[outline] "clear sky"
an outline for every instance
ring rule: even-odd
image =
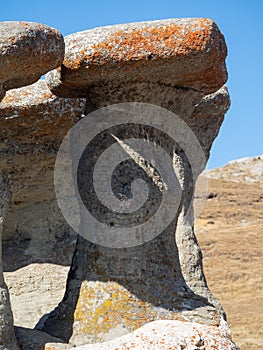
[[[234,0],[179,0],[134,0],[130,1],[82,0],[59,1],[51,0],[3,0],[0,7],[0,21],[14,20],[33,21],[47,24],[60,30],[64,36],[76,32],[99,26],[120,23],[178,17],[208,17],[214,19],[225,36],[228,48],[228,55],[227,64],[229,75],[228,85],[232,102],[231,108],[227,114],[219,135],[214,144],[211,153],[208,168],[212,168],[224,165],[231,160],[248,156],[255,156],[263,153],[263,117],[262,113],[263,95],[263,1],[259,0],[242,1]]]

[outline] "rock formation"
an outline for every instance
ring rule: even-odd
[[[92,192],[84,192],[85,188],[93,188],[92,178],[95,162],[104,150],[123,139],[138,138],[155,145],[153,156],[158,148],[162,148],[173,159],[172,166],[175,170],[182,193],[178,198],[178,209],[168,227],[140,245],[131,247],[112,247],[100,245],[85,239],[85,235],[79,235],[69,274],[64,298],[55,310],[41,319],[35,328],[74,346],[107,341],[134,331],[149,322],[162,320],[174,332],[175,322],[180,325],[182,341],[188,346],[190,342],[184,332],[187,327],[191,335],[195,336],[206,329],[213,339],[210,343],[201,336],[194,344],[197,348],[219,346],[231,349],[236,348],[225,331],[224,310],[208,289],[202,269],[202,257],[194,234],[193,211],[193,196],[196,178],[204,168],[212,143],[218,132],[230,102],[225,83],[227,79],[225,64],[226,48],[223,36],[213,21],[206,19],[181,19],[128,24],[99,28],[65,37],[66,50],[62,66],[47,75],[47,84],[41,80],[31,86],[8,92],[0,106],[1,132],[1,165],[12,193],[6,213],[3,235],[5,239],[18,238],[31,240],[31,252],[42,254],[40,246],[33,244],[36,235],[43,235],[43,248],[47,241],[51,250],[57,238],[64,239],[72,234],[71,229],[59,210],[53,186],[54,163],[59,146],[71,127],[79,121],[83,112],[87,116],[78,123],[89,119],[94,120],[94,130],[101,113],[98,109],[103,106],[106,114],[109,110],[106,106],[118,103],[137,102],[134,111],[139,112],[145,103],[156,106],[159,122],[165,120],[165,113],[175,113],[179,118],[174,120],[173,129],[189,128],[195,136],[190,140],[183,133],[177,141],[172,139],[152,126],[131,123],[111,128],[94,138],[84,154],[85,161],[80,164],[80,187],[83,191],[83,201],[89,205],[92,213],[109,227],[133,226],[137,222],[142,223],[155,213],[155,208],[160,202],[160,186],[164,188],[165,183],[155,171],[153,164],[141,163],[141,170],[136,161],[124,163],[124,171],[120,166],[113,175],[112,184],[113,192],[127,202],[131,197],[131,180],[127,176],[134,173],[133,178],[142,178],[150,189],[150,203],[139,212],[120,215],[107,211]],[[189,158],[183,146],[191,143],[203,152],[201,159],[195,159],[194,154]],[[135,345],[150,348],[143,329],[137,332],[142,341]],[[15,87],[12,76],[9,81],[5,76],[3,85],[5,90]],[[43,67],[43,73],[58,66],[62,60]],[[46,349],[66,348],[61,344],[47,346]],[[26,85],[21,76],[17,80],[17,86]],[[132,335],[125,338],[128,346],[133,342]],[[147,168],[154,176],[146,176],[142,169]],[[158,176],[158,186],[152,181]],[[80,226],[89,229],[82,220]],[[175,347],[179,341],[174,334]],[[106,349],[114,343],[105,344]],[[122,344],[117,339],[114,344]],[[51,42],[51,48],[57,47]]]
[[[4,22],[0,24],[1,33],[0,40],[0,101],[4,96],[6,90],[31,84],[36,81],[44,74],[50,70],[60,65],[64,55],[64,42],[60,33],[56,30],[46,26],[35,23],[17,22]],[[0,339],[1,349],[17,350],[18,346],[14,335],[12,314],[10,306],[8,291],[3,279],[2,262],[2,253],[0,259],[0,278],[1,298],[0,302],[1,306],[0,315]],[[1,146],[0,182],[0,231],[1,239],[0,244],[2,244],[2,237],[3,223],[11,195],[8,182],[5,178],[8,169],[1,170],[3,157],[2,147]],[[1,119],[1,130],[3,133],[3,122]],[[1,145],[3,140],[1,138]]]
[[[44,74],[60,65],[64,56],[64,43],[63,38],[59,31],[44,25],[38,23],[18,22],[1,22],[0,26],[1,30],[0,45],[0,101],[7,90],[20,87],[34,83]]]
[[[108,350],[117,349],[124,350],[128,349],[143,350],[152,350],[156,349],[160,350],[175,349],[184,349],[188,350],[195,349],[202,349],[233,350],[238,350],[231,341],[228,327],[222,324],[220,328],[219,327],[203,325],[198,323],[191,322],[193,323],[178,321],[170,321],[165,320],[161,321],[154,321],[143,326],[132,333],[113,340],[101,343],[92,344],[71,348],[77,350]],[[66,350],[65,345],[61,345],[54,343],[52,343],[47,346],[46,350]]]

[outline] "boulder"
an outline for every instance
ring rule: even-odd
[[[7,90],[20,87],[34,83],[44,74],[57,67],[62,63],[64,55],[64,41],[60,32],[55,29],[39,23],[23,22],[0,22],[0,29],[1,30],[0,43],[0,101]]]
[[[20,22],[0,22],[0,28],[1,32],[0,39],[0,101],[2,100],[7,90],[31,84],[38,80],[44,74],[60,65],[64,56],[64,41],[62,36],[59,31],[44,25],[36,23]],[[9,349],[16,350],[18,347],[15,337],[13,327],[13,318],[10,303],[8,290],[3,280],[2,257],[1,253],[0,264],[0,280],[1,296],[0,327],[1,349],[5,350]],[[5,177],[6,173],[2,169],[2,148],[1,146],[0,183],[1,202],[0,205],[0,225],[1,237],[0,244],[2,247],[2,240],[3,222],[5,213],[8,209],[10,197],[2,196],[3,192],[9,192],[9,185]],[[1,131],[3,131],[3,119],[1,125]]]
[[[55,94],[66,97],[94,95],[94,93],[102,95],[108,99],[112,97],[119,99],[122,94],[136,84],[135,88],[138,92],[138,82],[145,83],[151,82],[156,84],[202,91],[207,94],[215,91],[227,81],[227,74],[225,66],[226,48],[224,38],[214,21],[204,18],[200,19],[174,19],[124,24],[97,28],[73,34],[65,37],[66,51],[62,66],[57,70],[50,72],[47,77],[48,85]]]
[[[232,342],[230,332],[224,321],[222,321],[221,327],[208,326],[192,322],[172,321],[153,321],[136,330],[132,333],[106,342],[87,345],[71,348],[71,350],[111,350],[115,349],[122,350],[130,349],[139,350],[151,350],[184,349],[188,350],[195,349],[201,349],[212,350],[216,349],[221,350],[239,350]],[[69,348],[63,344],[51,343],[46,345],[45,350],[66,350]]]

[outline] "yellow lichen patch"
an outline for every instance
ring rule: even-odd
[[[155,307],[149,302],[141,300],[123,286],[116,282],[110,281],[108,282],[83,282],[81,288],[79,299],[74,314],[74,325],[79,333],[91,336],[94,341],[103,341],[104,335],[119,327],[125,328],[129,332],[136,330],[148,322],[158,319],[176,319],[180,318],[177,312],[172,313],[168,311],[160,316],[157,312]]]
[[[154,313],[150,311],[145,302],[140,301],[119,284],[115,282],[96,282],[96,295],[94,294],[93,285],[89,286],[87,282],[82,285],[81,292],[74,316],[74,322],[80,325],[79,331],[92,336],[93,338],[101,341],[100,334],[104,334],[121,325],[129,331],[135,330],[147,322],[154,319]]]

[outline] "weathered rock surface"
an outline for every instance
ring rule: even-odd
[[[176,321],[155,321],[150,323],[149,323],[130,334],[104,343],[100,343],[71,348],[71,350],[107,350],[127,350],[131,349],[138,350],[169,350],[167,349],[179,350],[183,349],[190,350],[194,349],[219,350],[239,350],[232,342],[230,332],[224,321],[222,321],[223,324],[219,327],[208,326],[196,323]],[[68,349],[65,345],[51,344],[47,344],[44,350],[53,350]]]
[[[139,247],[118,249],[102,247],[79,236],[68,278],[65,295],[61,303],[50,315],[46,315],[39,321],[37,328],[68,343],[72,346],[105,341],[129,333],[154,320],[178,320],[193,322],[205,323],[215,331],[219,330],[224,311],[221,306],[208,290],[202,268],[202,256],[194,235],[192,201],[195,182],[187,156],[180,145],[157,132],[139,125],[138,127],[120,127],[115,130],[117,138],[138,137],[155,142],[174,158],[173,166],[177,169],[180,185],[183,191],[178,212],[173,221],[159,236]],[[229,97],[226,88],[221,89],[227,78],[225,66],[226,46],[222,35],[213,21],[205,19],[171,20],[108,27],[77,34],[67,39],[66,57],[62,66],[50,74],[47,80],[52,91],[61,96],[74,97],[87,96],[85,113],[113,103],[132,101],[155,104],[176,113],[193,131],[203,148],[206,159],[229,105]],[[71,230],[59,211],[54,193],[53,182],[54,161],[59,145],[71,126],[77,122],[83,112],[85,100],[56,97],[49,92],[44,82],[38,82],[31,87],[10,91],[0,106],[0,120],[3,125],[0,136],[1,165],[8,180],[12,195],[4,224],[4,239],[16,238],[29,241],[26,252],[45,261],[55,250],[54,242],[71,240]],[[91,144],[90,152],[101,151],[109,146],[107,132]],[[100,213],[101,218],[108,218],[100,204],[95,203],[95,210]],[[128,164],[127,170],[141,176],[135,164]],[[122,194],[122,185],[115,179],[112,186]],[[133,224],[135,216],[129,215],[125,223]],[[115,216],[110,223],[121,224],[122,220]],[[92,182],[92,167],[85,176]],[[137,218],[148,216],[143,210]],[[148,185],[152,182],[144,175],[144,180]],[[95,197],[86,198],[92,203]],[[205,161],[198,171],[202,172]],[[120,172],[121,179],[127,175]]]
[[[208,171],[209,181],[207,195],[208,199],[199,219],[195,223],[195,228],[199,244],[203,255],[204,271],[208,284],[212,291],[222,303],[227,315],[227,320],[233,334],[234,341],[244,350],[259,350],[262,346],[262,334],[258,325],[263,323],[263,314],[258,312],[262,306],[261,286],[263,282],[263,271],[259,272],[259,267],[262,263],[263,235],[262,237],[263,221],[262,205],[263,201],[262,193],[263,175],[259,178],[258,173],[251,170],[259,167],[259,163],[263,161],[263,156],[235,161],[224,167]],[[62,298],[65,288],[68,269],[64,262],[63,258],[68,260],[68,255],[62,255],[52,264],[30,264],[22,268],[16,267],[23,253],[18,250],[20,244],[13,241],[4,242],[4,269],[5,281],[9,288],[15,324],[31,329],[40,317],[54,308]],[[240,177],[234,179],[239,181],[233,181],[233,174],[238,172],[238,163],[242,163]],[[250,178],[249,184],[245,178]],[[222,265],[222,255],[225,259]]]
[[[53,191],[53,166],[57,149],[67,131],[80,117],[83,103],[79,100],[67,100],[53,97],[43,80],[29,87],[9,91],[0,105],[0,121],[1,125],[0,138],[0,166],[3,171],[4,180],[1,184],[6,183],[10,189],[10,198],[0,205],[5,205],[5,219],[3,224],[4,239],[14,239],[24,242],[24,248],[21,252],[21,259],[19,264],[23,265],[24,255],[31,256],[32,260],[40,261],[49,256],[52,262],[52,257],[59,247],[56,243],[62,235],[68,243],[66,250],[72,246],[72,236],[68,232],[68,227],[63,222],[56,204]],[[13,322],[8,293],[4,283],[2,293],[4,302],[3,307],[2,326],[2,338],[5,344],[3,349],[16,349],[14,334],[12,326]],[[65,227],[60,232],[59,237],[56,233],[56,227],[60,223],[60,228]],[[50,224],[53,215],[56,219]]]
[[[221,307],[208,290],[202,270],[201,253],[196,241],[193,228],[193,215],[188,215],[194,184],[186,155],[177,145],[154,130],[150,133],[149,140],[157,143],[171,155],[176,153],[174,165],[178,170],[180,183],[183,189],[183,197],[178,216],[158,237],[136,248],[115,249],[102,247],[78,237],[77,245],[70,271],[65,295],[58,307],[48,316],[43,317],[36,328],[68,341],[73,346],[89,343],[103,342],[114,337],[129,333],[146,323],[158,319],[178,319],[205,323],[211,326],[219,326],[223,311]],[[66,39],[66,55],[61,70],[51,72],[47,78],[48,83],[54,93],[63,96],[87,96],[92,110],[109,104],[129,101],[150,103],[164,107],[175,113],[188,124],[198,138],[207,157],[213,141],[217,134],[225,113],[229,106],[229,96],[225,88],[211,95],[205,95],[222,87],[227,77],[224,63],[226,49],[223,37],[212,20],[181,20],[126,25],[93,30],[70,36]],[[118,138],[137,137],[142,138],[149,132],[142,127],[126,129],[121,127],[114,131]],[[98,138],[90,152],[110,146]],[[101,209],[100,204],[95,204],[95,212],[102,212],[101,218],[108,216]],[[111,217],[111,225],[119,225],[122,221],[115,217]],[[159,35],[163,35],[165,39],[157,42],[155,52],[153,45]],[[122,190],[117,184],[113,184],[121,194]],[[129,172],[139,172],[131,166]],[[88,173],[86,177],[92,180],[92,173]],[[140,217],[146,217],[147,213],[141,212]],[[127,221],[134,221],[132,214]],[[88,197],[92,203],[94,197]]]
[[[58,308],[53,311],[47,319],[46,315],[36,327],[70,342],[72,346],[93,342],[104,341],[136,329],[146,323],[156,319],[177,319],[200,322],[215,326],[219,325],[221,316],[223,312],[219,304],[208,291],[202,270],[200,251],[196,242],[192,226],[192,218],[184,219],[188,204],[179,215],[179,222],[175,222],[157,238],[141,247],[130,249],[109,249],[92,244],[79,237],[69,276],[65,295]],[[195,109],[188,105],[180,110],[178,106],[182,106],[181,99],[183,95],[189,102],[192,95],[188,98],[180,91],[173,92],[174,104],[171,108],[176,108],[178,113],[188,123],[199,139],[202,139],[207,155],[223,119],[223,115],[229,105],[228,91],[224,88],[217,93],[211,95],[202,100]],[[185,177],[182,181],[189,185],[188,181],[190,176],[186,169],[181,170],[185,165],[185,160],[181,153],[182,161],[178,165]],[[167,145],[163,139],[161,145],[167,148],[170,153],[175,145]],[[204,105],[211,107],[201,114]],[[152,96],[152,100],[158,96],[154,90]],[[220,101],[221,106],[214,103],[214,99]],[[173,239],[176,230],[176,243]],[[202,136],[207,134],[207,140]],[[95,147],[100,147],[99,142]]]
[[[38,80],[44,74],[60,65],[64,55],[64,41],[62,35],[56,30],[44,25],[36,23],[18,22],[2,22],[0,25],[1,36],[0,34],[0,102],[7,90],[31,84]],[[2,253],[0,259],[0,281],[1,295],[0,326],[1,350],[17,350],[18,346],[15,338],[13,326],[13,318],[10,304],[8,291],[3,279],[2,262]],[[1,153],[1,159],[0,170],[1,174],[0,183],[0,193],[1,197],[0,204],[0,233],[1,237],[0,244],[2,247],[2,236],[4,215],[8,208],[10,199],[5,194],[10,191],[8,182],[6,180],[5,171],[1,172],[3,167]],[[1,123],[1,131],[3,131],[3,123]]]
[[[66,99],[53,96],[43,80],[36,83],[27,87],[12,90],[7,92],[6,96],[0,104],[0,119],[1,123],[0,140],[0,155],[1,163],[11,188],[12,198],[8,208],[4,226],[4,240],[16,239],[27,242],[24,253],[36,259],[45,259],[48,255],[52,262],[52,257],[56,252],[53,245],[62,238],[66,240],[69,228],[59,211],[56,202],[53,185],[53,172],[56,154],[61,142],[69,130],[80,118],[85,105],[85,99]],[[50,242],[50,246],[43,244],[46,242]]]
[[[149,22],[134,23],[103,27],[73,34],[65,37],[66,48],[64,61],[60,69],[49,73],[47,78],[48,84],[53,92],[57,95],[67,97],[92,95],[92,100],[97,100],[96,95],[102,95],[106,101],[113,96],[117,99],[136,84],[138,90],[138,82],[178,87],[202,91],[206,94],[213,92],[220,88],[227,81],[227,74],[225,66],[226,48],[224,38],[215,24],[211,19],[173,19]]]
[[[0,40],[0,102],[7,90],[20,87],[34,83],[44,74],[57,67],[61,64],[64,56],[64,41],[60,32],[43,24],[27,22],[0,22],[0,29],[1,33]]]
[[[10,305],[10,301],[9,292],[7,287],[4,281],[3,275],[2,258],[2,242],[3,224],[7,207],[11,196],[10,189],[7,182],[3,178],[2,172],[0,172],[0,350],[17,350],[19,349],[16,341],[13,326],[13,317]]]

